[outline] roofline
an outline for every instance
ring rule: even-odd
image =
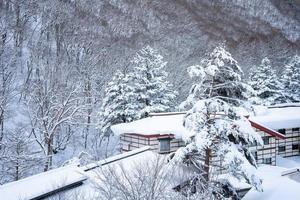
[[[168,137],[171,138],[175,138],[175,135],[173,134],[150,134],[134,133],[122,133],[124,134],[136,136],[147,138],[164,138]]]
[[[61,192],[70,190],[74,188],[76,188],[82,185],[83,185],[83,181],[87,180],[87,178],[83,179],[85,180],[80,180],[70,184],[64,186],[43,194],[41,195],[35,196],[37,197],[30,198],[30,200],[41,200],[54,195]]]
[[[293,174],[298,173],[300,172],[300,168],[299,167],[297,168],[289,169],[285,171],[284,170],[281,174],[281,176],[285,176]]]
[[[251,124],[251,126],[260,130],[269,134],[270,135],[271,135],[279,139],[286,139],[285,135],[282,134],[267,127],[263,125],[252,120],[248,119]]]
[[[283,108],[296,107],[300,107],[300,103],[289,103],[285,104],[277,104],[266,107],[270,109],[275,108]]]
[[[163,116],[178,115],[182,115],[188,113],[185,111],[181,112],[167,112],[153,113],[149,113],[149,116]]]
[[[282,134],[261,124],[251,120],[246,116],[246,118],[248,118],[249,123],[250,121],[251,126],[264,132],[279,139],[286,139],[285,135]],[[125,134],[130,135],[137,136],[145,138],[164,138],[168,137],[171,138],[175,138],[175,135],[173,134],[150,134],[134,133],[122,133],[123,136]]]
[[[145,146],[140,148],[124,153],[118,154],[114,156],[110,157],[107,158],[94,163],[91,163],[80,168],[84,170],[84,172],[92,170],[101,166],[107,165],[112,163],[115,162],[125,159],[129,157],[134,156],[141,153],[148,151],[152,149],[150,146]]]

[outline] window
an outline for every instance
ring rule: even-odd
[[[292,146],[292,150],[298,150],[299,149],[299,145],[297,144],[293,144]]]
[[[269,143],[269,141],[270,137],[268,136],[264,136],[266,137],[262,137],[264,145],[268,145]]]
[[[285,135],[286,133],[286,129],[279,129],[278,132]]]
[[[299,130],[300,128],[292,128],[292,131],[295,132],[299,132]]]
[[[164,139],[159,139],[160,145],[160,152],[169,152],[170,150],[170,139],[168,138]]]
[[[286,146],[279,146],[278,149],[279,152],[284,152],[286,148],[284,147]]]
[[[254,157],[256,161],[258,160],[258,156],[257,152],[254,152]]]
[[[270,158],[263,158],[263,164],[271,164],[272,163],[272,159]]]

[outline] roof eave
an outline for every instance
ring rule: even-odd
[[[270,135],[271,135],[277,138],[278,139],[286,139],[285,135],[282,134],[263,125],[252,120],[248,119],[251,124],[251,126],[260,130],[269,134]]]

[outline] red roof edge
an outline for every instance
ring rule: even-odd
[[[251,124],[251,126],[260,130],[269,134],[270,135],[275,137],[279,139],[286,139],[285,135],[282,134],[278,132],[264,126],[260,124],[249,119],[248,119]]]

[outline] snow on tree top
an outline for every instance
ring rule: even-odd
[[[268,107],[267,109],[259,109],[255,116],[250,116],[250,120],[252,120],[272,129],[280,129],[295,128],[299,128],[300,126],[300,103],[291,103],[289,104],[280,104]]]

